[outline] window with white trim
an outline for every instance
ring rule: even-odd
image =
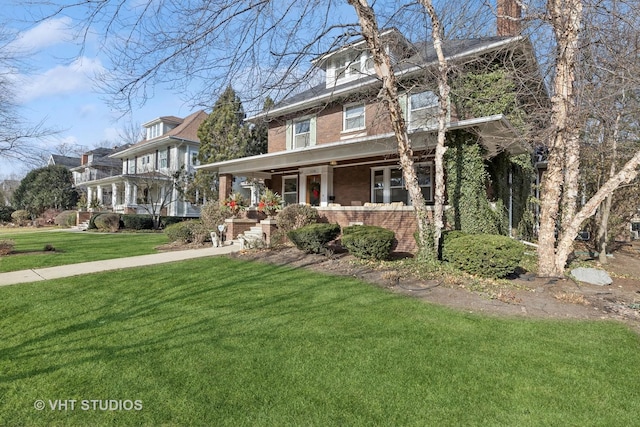
[[[158,165],[159,163],[159,168],[167,168],[168,166],[168,150],[160,150],[158,153],[159,158]]]
[[[416,93],[409,95],[409,115],[408,120],[409,128],[413,129],[422,127],[433,126],[437,123],[437,117],[439,104],[437,95],[431,91],[423,91],[425,92]]]
[[[358,104],[348,105],[344,106],[343,123],[343,131],[351,131],[363,129],[365,128],[365,106],[363,102]]]
[[[130,174],[135,174],[136,172],[136,166],[135,164],[136,160],[132,159],[127,159],[128,171],[127,173]]]
[[[283,179],[283,187],[282,192],[284,205],[298,204],[298,176],[284,176]]]
[[[153,125],[147,128],[147,139],[152,139],[158,137],[162,135],[162,122]]]
[[[372,181],[371,198],[373,203],[383,203],[402,202],[408,205],[412,204],[411,203],[408,192],[405,187],[405,181],[402,169],[397,166],[389,166],[385,167],[372,168]],[[426,202],[433,202],[433,193],[432,188],[433,178],[432,174],[433,172],[431,163],[419,163],[415,165],[418,183],[421,188],[423,196]]]
[[[310,146],[311,138],[311,119],[306,119],[302,120],[296,121],[293,124],[293,148],[302,148]]]

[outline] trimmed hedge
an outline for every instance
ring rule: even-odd
[[[94,224],[99,231],[116,232],[120,229],[120,218],[119,214],[113,213],[103,213],[97,215],[94,220]]]
[[[210,235],[209,231],[203,223],[199,221],[191,220],[189,221],[185,221],[169,225],[165,228],[165,232],[170,242],[195,243],[201,244],[210,239]]]
[[[383,260],[389,258],[394,246],[395,240],[395,232],[378,226],[362,225],[355,225],[346,227],[342,229],[342,244],[350,253],[358,258],[363,259]]]
[[[293,204],[285,207],[276,215],[276,222],[279,230],[281,230],[286,233],[292,230],[298,229],[314,223],[317,223],[319,215],[317,209],[307,205]]]
[[[315,223],[297,229],[291,230],[287,233],[287,236],[292,243],[299,249],[307,253],[325,253],[327,249],[327,244],[338,237],[340,234],[340,226],[337,224]]]
[[[54,220],[54,223],[59,226],[68,228],[72,227],[76,225],[77,213],[76,211],[64,211],[58,214]]]
[[[443,259],[463,271],[484,277],[499,278],[505,277],[515,272],[524,254],[524,244],[505,236],[485,234],[459,236],[446,242],[443,249]]]
[[[139,214],[125,214],[121,216],[121,218],[123,224],[123,228],[127,229],[136,230],[153,230],[153,219],[151,215]]]

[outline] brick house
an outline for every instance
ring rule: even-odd
[[[416,249],[413,234],[416,229],[415,216],[398,162],[396,143],[387,112],[377,98],[380,85],[363,39],[314,59],[313,65],[323,70],[326,78],[324,83],[286,99],[265,112],[246,119],[253,122],[268,121],[268,154],[203,165],[198,168],[219,173],[221,200],[229,195],[233,176],[243,176],[264,180],[265,185],[282,195],[287,204],[298,203],[315,206],[326,220],[343,226],[356,223],[379,225],[394,230],[399,242],[397,250],[411,252]],[[403,88],[400,98],[414,151],[414,159],[420,185],[427,204],[433,204],[434,183],[433,158],[437,125],[435,116],[438,106],[435,81],[426,70],[437,65],[435,53],[430,43],[411,43],[395,29],[389,29],[380,36],[395,62],[394,67]],[[502,152],[513,154],[527,153],[528,149],[521,136],[504,114],[463,118],[450,102],[448,135],[459,131],[471,133],[483,147],[488,160]],[[452,63],[467,64],[489,58],[496,64],[496,58],[519,57],[535,62],[529,41],[521,36],[508,36],[503,29],[499,36],[481,39],[448,41],[443,48]],[[245,228],[231,228],[233,236]]]
[[[143,124],[145,135],[144,139],[138,143],[107,152],[102,149],[82,157],[83,164],[77,169],[77,185],[86,191],[88,203],[96,199],[99,205],[96,209],[128,214],[157,212],[151,204],[161,205],[162,215],[187,217],[199,217],[199,208],[182,199],[175,188],[173,174],[182,168],[191,173],[196,163],[200,142],[197,136],[197,130],[208,114],[203,111],[198,111],[184,118],[169,116],[160,117]]]

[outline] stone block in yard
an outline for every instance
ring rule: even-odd
[[[606,271],[593,268],[578,267],[570,271],[572,275],[576,280],[583,282],[595,285],[604,286],[612,284],[612,279]]]

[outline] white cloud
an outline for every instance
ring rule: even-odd
[[[81,92],[86,92],[91,90],[94,84],[94,77],[99,74],[105,71],[100,60],[85,57],[81,57],[72,62],[70,65],[60,65],[50,69],[39,75],[27,76],[23,76],[21,83],[17,91],[20,102],[26,103],[42,97]]]
[[[14,49],[21,51],[27,51],[34,52],[61,43],[69,42],[73,40],[72,19],[68,17],[49,19],[41,23],[35,27],[19,34],[17,38],[11,45]]]

